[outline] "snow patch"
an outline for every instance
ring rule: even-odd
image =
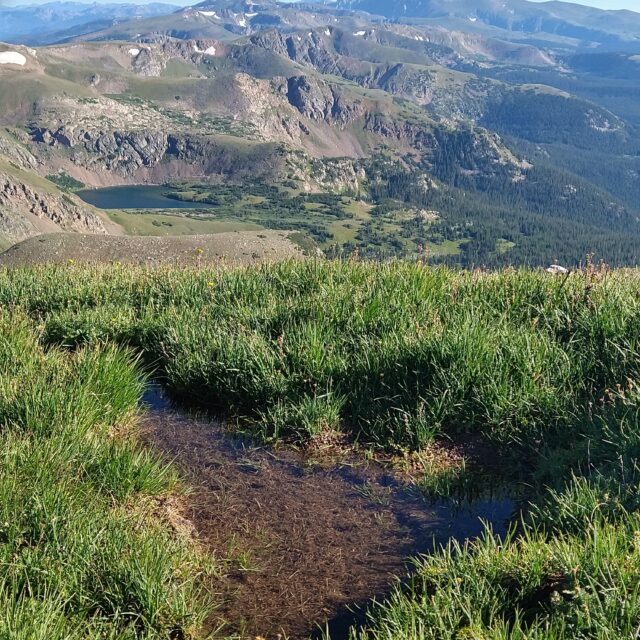
[[[140,54],[141,50],[137,48],[132,48],[128,50],[129,55],[133,57],[136,57]]]
[[[13,51],[0,52],[0,64],[11,64],[16,65],[23,66],[27,63],[27,58],[23,55],[17,52]]]
[[[197,44],[194,44],[194,52],[196,53],[200,53],[206,55],[212,55],[212,56],[216,54],[216,50],[215,46],[210,46],[204,50],[201,50]]]
[[[206,17],[211,17],[216,19],[220,19],[216,11],[199,11],[200,14]]]
[[[363,36],[366,34],[366,31],[358,31],[353,33],[354,36],[362,37]]]
[[[326,36],[331,36],[331,31],[327,28],[324,32]]]

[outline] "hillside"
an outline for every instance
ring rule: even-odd
[[[430,164],[450,131],[417,109],[397,104],[386,93],[368,91],[313,72],[301,75],[295,64],[281,57],[279,75],[251,75],[242,68],[247,62],[247,47],[226,49],[211,41],[175,42],[139,47],[123,44],[88,44],[51,47],[47,49],[12,51],[24,58],[24,65],[4,64],[0,70],[3,86],[10,89],[1,96],[8,153],[24,155],[32,171],[59,182],[69,175],[69,185],[99,186],[145,182],[158,183],[189,178],[238,182],[249,177],[275,181],[295,180],[304,190],[359,189],[359,160],[383,147],[395,157],[411,152],[419,163]],[[470,132],[469,146],[460,155],[461,166],[480,167],[485,174],[521,173],[520,163],[495,136],[481,129]],[[77,202],[71,192],[62,195],[64,203]],[[10,196],[19,210],[17,195]],[[46,184],[54,193],[58,187]]]
[[[73,233],[42,234],[14,245],[0,254],[0,266],[7,267],[54,264],[85,264],[112,263],[153,266],[173,265],[184,266],[203,266],[217,263],[235,265],[303,258],[303,252],[285,233],[264,231],[259,233],[252,232],[220,233],[202,236],[181,236],[177,238],[142,238],[102,236]]]
[[[16,242],[41,233],[50,233],[60,231],[70,231],[99,234],[118,233],[118,228],[104,215],[84,203],[74,195],[66,192],[53,182],[41,176],[43,167],[30,151],[24,140],[5,132],[0,134],[0,248],[4,248]]]

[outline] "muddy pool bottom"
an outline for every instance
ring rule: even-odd
[[[301,639],[320,635],[320,628],[329,630],[332,640],[347,639],[349,627],[362,621],[364,608],[371,599],[385,597],[397,577],[406,577],[410,559],[454,538],[461,540],[478,536],[483,530],[482,520],[492,524],[495,533],[505,534],[515,507],[511,499],[479,500],[463,508],[443,504],[433,505],[399,475],[375,463],[314,465],[295,451],[256,447],[226,433],[221,424],[191,417],[174,409],[157,388],[151,388],[144,398],[148,408],[144,439],[173,460],[193,489],[185,516],[192,522],[204,547],[224,563],[224,575],[211,585],[217,601],[222,603],[209,622],[211,631],[223,625],[220,637]]]

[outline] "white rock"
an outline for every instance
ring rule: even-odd
[[[548,268],[545,270],[549,273],[556,274],[565,274],[570,273],[568,269],[560,265],[554,264],[553,264]]]

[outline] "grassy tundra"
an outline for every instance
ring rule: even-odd
[[[489,533],[479,543],[450,548],[418,561],[413,581],[372,612],[367,628],[352,633],[363,640],[438,638],[633,638],[640,628],[640,522],[638,494],[640,339],[640,272],[590,270],[564,278],[528,271],[456,272],[413,264],[316,263],[311,261],[231,270],[142,270],[120,267],[50,267],[0,271],[0,304],[2,308],[0,410],[3,464],[0,474],[0,506],[6,530],[0,539],[4,567],[0,629],[36,621],[39,606],[61,630],[92,637],[87,621],[114,637],[166,637],[167,628],[195,629],[203,611],[196,596],[194,560],[157,520],[139,527],[140,512],[172,488],[175,478],[119,431],[131,420],[141,388],[132,353],[182,400],[221,411],[264,439],[308,442],[342,432],[365,446],[398,451],[417,451],[438,436],[475,432],[518,460],[517,477],[529,484],[534,501],[518,536],[502,544]],[[23,625],[20,637],[36,637]]]
[[[65,640],[85,638],[165,638],[171,630],[188,635],[198,628],[205,611],[197,590],[198,560],[189,550],[188,541],[171,534],[161,515],[161,498],[176,489],[176,478],[171,469],[155,460],[152,454],[137,447],[129,431],[143,384],[131,353],[114,346],[89,346],[72,353],[54,348],[44,351],[39,330],[18,309],[0,310],[0,637],[14,640]]]

